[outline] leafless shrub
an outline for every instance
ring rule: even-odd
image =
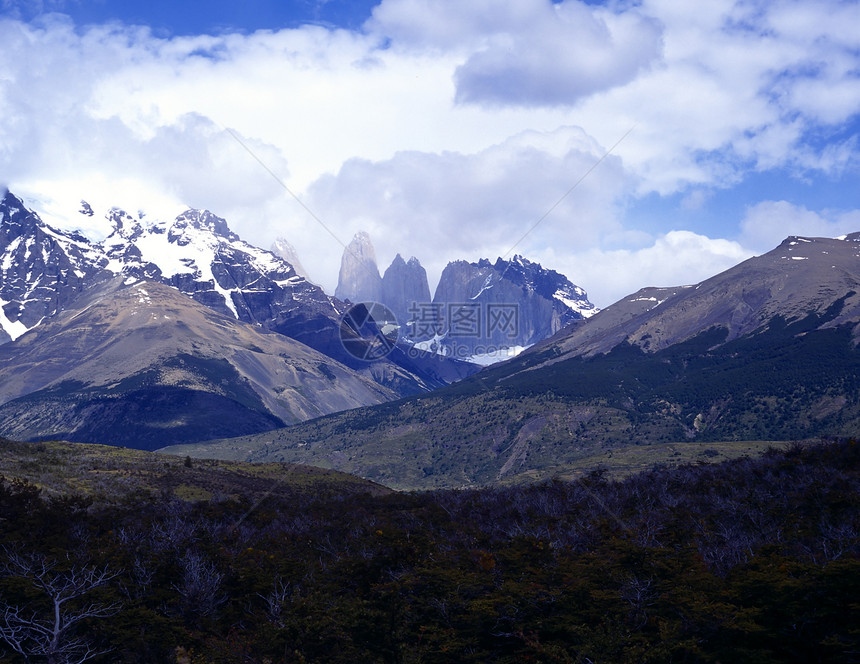
[[[45,658],[49,664],[79,664],[110,651],[95,647],[90,639],[78,634],[78,626],[84,621],[113,616],[121,609],[120,603],[80,602],[76,601],[95,589],[107,584],[119,574],[108,569],[75,565],[62,570],[57,561],[40,554],[7,553],[7,559],[0,569],[5,576],[18,577],[29,581],[44,597],[45,601],[33,606],[14,605],[0,598],[0,638],[14,651],[29,661],[33,658]]]
[[[174,584],[173,588],[179,593],[182,613],[190,617],[202,617],[214,615],[219,607],[227,601],[228,597],[221,589],[223,577],[212,562],[207,560],[200,553],[188,550],[182,558],[180,562],[182,569],[182,578],[179,584]]]

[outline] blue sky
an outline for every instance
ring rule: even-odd
[[[192,2],[177,2],[173,0],[151,0],[147,2],[133,2],[118,0],[49,0],[45,2],[3,2],[3,10],[6,15],[30,21],[51,12],[60,12],[69,16],[79,25],[101,24],[112,21],[148,25],[157,35],[174,36],[240,32],[249,33],[259,30],[275,30],[298,27],[311,23],[358,30],[370,16],[372,7],[378,3],[372,0],[235,0],[196,0]]]
[[[314,0],[188,3],[68,0],[0,0],[0,184],[6,184],[54,224],[79,227],[95,237],[107,231],[102,221],[75,213],[82,197],[99,210],[115,206],[164,217],[182,206],[205,207],[222,216],[246,239],[266,247],[279,235],[291,241],[314,279],[333,292],[343,243],[360,229],[371,233],[382,270],[397,253],[418,256],[433,282],[448,260],[523,254],[571,277],[601,307],[643,286],[693,283],[775,246],[788,234],[833,236],[860,230],[860,3],[835,0],[710,0],[706,4],[659,0],[593,2],[536,0]]]

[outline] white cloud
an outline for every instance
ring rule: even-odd
[[[338,220],[348,239],[356,230],[367,230],[372,236],[380,261],[387,264],[397,253],[419,257],[432,283],[449,259],[464,258],[473,259],[538,251],[551,244],[594,246],[606,234],[621,231],[614,202],[628,186],[619,158],[609,156],[566,197],[564,194],[603,157],[603,150],[578,128],[565,127],[549,134],[526,132],[475,154],[402,152],[385,161],[349,160],[337,175],[322,178],[310,189],[308,203],[326,220]],[[339,255],[328,256],[329,273],[334,275]]]
[[[836,237],[860,230],[860,210],[826,210],[819,213],[785,201],[764,201],[748,208],[741,225],[741,243],[758,251],[767,251],[776,246],[789,235],[795,235],[817,237]]]
[[[675,230],[656,238],[651,245],[635,250],[606,250],[596,249],[572,255],[565,261],[557,257],[560,263],[567,263],[566,273],[574,283],[581,284],[587,289],[590,300],[599,306],[605,307],[646,286],[677,286],[697,283],[727,269],[754,255],[738,243],[722,239],[714,239],[688,231]]]
[[[605,143],[616,130],[605,118],[628,118],[639,126],[625,148],[625,164],[642,177],[640,192],[655,191],[666,194],[681,190],[688,184],[733,185],[749,171],[785,167],[808,169],[832,166],[832,160],[815,161],[824,149],[816,143],[820,125],[846,121],[860,111],[854,99],[858,53],[843,40],[830,38],[831,13],[844,14],[842,2],[805,2],[804,30],[786,30],[778,21],[780,8],[799,3],[753,3],[717,2],[686,4],[668,0],[644,0],[638,11],[659,19],[663,27],[663,59],[628,84],[587,99],[576,109],[579,121]],[[807,94],[806,87],[830,84],[840,83],[821,97],[821,104]]]
[[[545,0],[525,0],[502,3],[486,0],[475,2],[453,2],[449,0],[387,0],[376,8],[366,27],[371,31],[393,39],[395,48],[406,50],[430,50],[460,53],[463,59],[454,73],[457,88],[456,101],[463,103],[532,107],[571,104],[588,95],[629,82],[660,55],[661,37],[658,22],[633,10],[616,13],[605,8],[589,6],[578,0],[568,0],[554,4]]]

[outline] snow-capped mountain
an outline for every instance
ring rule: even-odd
[[[99,274],[104,272],[108,261],[103,251],[79,234],[57,230],[43,223],[35,213],[27,209],[22,201],[6,191],[0,202],[0,344],[16,339],[45,319],[55,314],[74,299]]]
[[[509,262],[499,258],[493,267],[502,277],[543,298],[560,303],[563,307],[554,306],[559,316],[559,323],[561,327],[572,321],[590,317],[599,311],[594,304],[589,301],[585,290],[573,284],[567,277],[556,271],[544,268],[538,263],[530,261],[520,255],[515,255]]]
[[[264,324],[285,311],[308,307],[335,317],[340,313],[334,302],[318,287],[299,275],[289,263],[272,253],[250,245],[230,230],[225,220],[207,211],[188,210],[171,221],[143,222],[120,210],[112,210],[109,215],[114,231],[101,245],[108,259],[107,268],[113,272],[135,277],[156,280],[174,287],[202,304],[245,322]]]
[[[230,230],[225,220],[205,210],[187,210],[171,220],[151,220],[140,213],[137,217],[116,208],[106,213],[111,231],[102,242],[93,242],[78,233],[60,231],[45,223],[12,194],[5,191],[0,214],[0,343],[12,341],[70,305],[85,289],[100,280],[119,275],[132,279],[149,279],[171,286],[186,296],[226,316],[296,339],[404,396],[442,386],[475,370],[469,366],[443,367],[437,359],[428,364],[399,352],[371,364],[351,356],[340,341],[341,317],[347,306],[298,274],[291,264],[281,257],[247,243]],[[83,201],[78,213],[88,218],[81,221],[88,224],[94,208]]]
[[[118,209],[111,210],[108,215],[113,231],[103,242],[95,243],[76,233],[57,230],[46,224],[8,191],[0,204],[0,293],[3,315],[0,321],[6,340],[15,338],[67,304],[98,274],[104,272],[157,281],[170,285],[204,305],[244,322],[263,324],[279,316],[299,310],[305,315],[336,318],[339,313],[336,301],[302,277],[282,258],[244,242],[228,228],[226,221],[207,211],[188,210],[171,221],[145,221]],[[92,214],[92,208],[82,201],[81,214]]]

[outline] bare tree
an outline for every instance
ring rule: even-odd
[[[292,589],[290,584],[286,582],[279,576],[274,582],[273,589],[266,595],[258,594],[258,596],[264,600],[266,607],[266,615],[270,623],[279,628],[285,627],[285,613],[289,598]]]
[[[647,610],[655,601],[659,595],[654,586],[653,578],[644,579],[634,575],[625,580],[620,591],[621,598],[629,604],[630,608],[628,616],[637,629],[645,625],[648,619]]]
[[[115,615],[121,608],[121,603],[77,602],[84,596],[114,579],[119,574],[108,569],[73,565],[67,569],[58,569],[58,562],[40,554],[25,555],[7,552],[7,561],[0,566],[0,571],[5,576],[22,578],[30,582],[48,600],[34,607],[13,605],[0,598],[0,638],[27,661],[45,661],[49,664],[79,664],[110,651],[96,648],[89,639],[76,633],[78,625],[83,621]]]
[[[180,561],[182,566],[183,572],[181,583],[172,587],[180,594],[182,612],[188,616],[212,616],[222,604],[227,601],[228,596],[221,591],[223,576],[212,563],[199,554],[189,550]]]

